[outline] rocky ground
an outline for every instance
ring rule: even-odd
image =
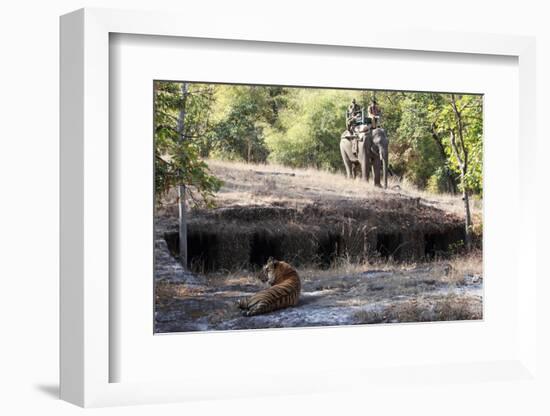
[[[386,265],[384,269],[378,269],[371,266],[352,266],[347,272],[345,268],[330,270],[300,270],[303,286],[300,302],[297,306],[254,317],[243,316],[235,303],[241,297],[250,295],[267,286],[255,278],[254,273],[212,274],[201,277],[186,273],[174,262],[171,267],[170,278],[163,279],[161,273],[156,285],[155,329],[158,333],[261,328],[302,327],[384,323],[482,319],[482,301],[483,289],[479,257],[414,265]]]

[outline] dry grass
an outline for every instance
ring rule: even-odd
[[[464,276],[482,276],[483,272],[483,259],[481,251],[475,251],[465,256],[456,256],[447,261],[448,266],[448,272],[446,277],[446,281],[458,285],[462,285],[464,282]]]
[[[374,186],[372,180],[368,183],[360,179],[349,180],[342,174],[311,168],[307,169],[293,168],[272,164],[249,164],[241,162],[214,160],[207,160],[208,165],[215,175],[224,179],[225,183],[216,198],[221,205],[232,204],[249,204],[270,205],[283,202],[299,204],[308,203],[321,199],[383,199],[389,196],[406,196],[412,198],[420,198],[421,203],[435,206],[449,212],[462,216],[464,211],[463,201],[459,195],[443,194],[435,194],[421,190],[404,180],[400,181],[391,177],[388,181],[388,189],[384,190]],[[482,210],[481,201],[472,201],[472,211],[475,218],[480,219]]]
[[[438,298],[414,299],[397,303],[382,308],[358,311],[355,315],[357,322],[362,324],[383,323],[399,323],[422,322],[445,321],[478,320],[483,318],[482,300],[471,297],[462,297],[454,295],[448,295]]]
[[[169,283],[160,282],[156,284],[155,289],[157,296],[164,297],[162,296],[178,297],[182,298],[190,296],[195,296],[202,293],[202,289],[191,286],[185,284]]]
[[[420,190],[405,180],[401,181],[391,177],[388,181],[388,189],[384,190],[374,186],[372,180],[367,183],[359,178],[354,180],[347,179],[344,174],[309,168],[291,168],[274,164],[249,164],[240,162],[210,159],[206,161],[213,174],[225,181],[222,187],[216,195],[215,199],[218,206],[247,206],[251,205],[268,206],[284,205],[298,208],[320,200],[328,202],[342,200],[384,200],[390,197],[405,197],[419,199],[420,203],[438,208],[461,217],[464,215],[464,206],[460,195],[443,194],[434,194],[427,191]],[[171,191],[164,199],[162,212],[177,214],[176,191]],[[471,200],[471,208],[475,226],[480,227],[482,213],[482,202],[478,200]]]
[[[209,273],[205,274],[206,281],[208,286],[211,287],[233,285],[254,285],[258,284],[257,273],[250,272],[246,270],[225,272],[221,272]]]
[[[183,299],[200,295],[204,292],[201,288],[196,288],[185,284],[181,284],[160,282],[155,284],[155,302],[157,306],[165,305],[171,302],[176,299]]]
[[[299,269],[301,276],[306,279],[313,278],[331,277],[346,274],[356,274],[375,270],[378,271],[400,271],[402,272],[415,269],[424,266],[432,268],[443,267],[446,283],[456,283],[463,280],[464,275],[483,275],[483,257],[481,251],[473,251],[466,255],[456,255],[445,260],[425,261],[397,261],[385,258],[361,263],[353,262],[349,257],[341,257],[335,260],[328,269],[320,270],[314,265],[310,267],[303,267]]]
[[[368,271],[370,268],[368,264],[364,263],[353,263],[345,258],[342,258],[333,263],[328,269],[319,269],[316,265],[306,266],[299,268],[298,271],[302,279],[307,281],[317,279],[330,278],[336,276],[362,273]]]

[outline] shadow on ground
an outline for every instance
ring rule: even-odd
[[[54,399],[59,399],[59,395],[60,393],[58,384],[38,384],[40,385],[35,385],[36,390],[37,390],[41,392],[45,395],[50,397]]]

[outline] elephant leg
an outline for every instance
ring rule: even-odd
[[[345,147],[341,144],[340,146],[341,154],[345,167],[346,171],[346,175],[349,180],[352,176],[352,169],[351,162],[347,154]]]
[[[375,157],[374,162],[374,167],[373,165],[374,171],[374,182],[375,186],[380,187],[381,187],[380,176],[381,166],[381,162],[379,157]]]
[[[363,180],[368,182],[369,176],[369,170],[367,167],[367,162],[365,157],[362,161],[361,159],[361,172],[362,178]]]
[[[366,150],[364,150],[360,157],[362,177],[364,181],[368,182],[370,177],[371,165],[371,161],[369,156],[366,152]]]

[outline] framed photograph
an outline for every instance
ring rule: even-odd
[[[382,389],[384,385],[423,383],[536,381],[536,321],[536,272],[532,242],[536,240],[535,193],[530,175],[532,149],[520,145],[535,135],[535,49],[533,38],[476,34],[430,33],[373,25],[370,37],[312,27],[307,33],[294,28],[281,32],[269,25],[236,35],[229,23],[208,27],[173,14],[85,9],[61,17],[61,398],[84,407],[270,395]]]
[[[388,323],[475,320],[483,319],[482,233],[483,153],[483,96],[479,94],[340,89],[154,80],[155,223],[154,288],[155,297],[154,333],[304,327]]]

